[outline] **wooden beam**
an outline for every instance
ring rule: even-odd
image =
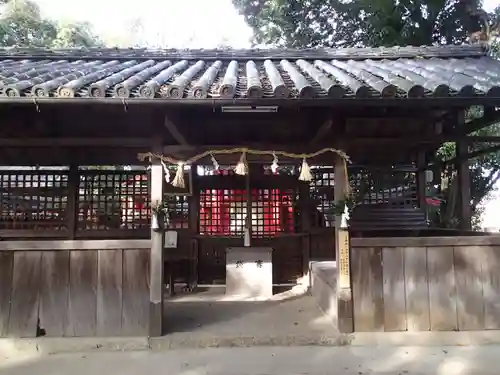
[[[160,337],[163,333],[163,307],[164,285],[164,261],[163,257],[164,237],[164,233],[151,230],[150,278],[150,305],[149,328],[149,335],[152,337]],[[160,161],[156,158],[151,161],[151,172],[150,185],[151,205],[152,207],[163,201],[164,179],[164,170]],[[161,152],[162,146],[162,140],[160,136],[155,136],[152,141],[152,152]]]
[[[422,248],[421,251],[425,252],[427,247],[441,247],[439,248],[458,246],[500,246],[500,235],[496,234],[475,235],[471,236],[470,233],[465,235],[455,235],[443,237],[384,237],[372,238],[368,237],[362,238],[352,238],[352,247],[418,247]]]
[[[48,148],[63,147],[67,148],[90,147],[142,148],[150,148],[150,138],[119,137],[115,138],[84,137],[80,138],[73,137],[69,138],[55,138],[45,137],[43,138],[0,138],[0,147],[23,148]],[[418,136],[384,137],[356,137],[351,135],[342,137],[343,141],[355,144],[394,143],[409,143],[413,144],[424,143],[452,142],[459,140],[465,140],[468,142],[500,143],[500,136],[476,136],[454,135]],[[293,146],[255,144],[246,147],[261,149],[295,149],[297,153],[304,149],[315,150],[319,147],[335,147],[335,142],[319,142],[320,137],[306,146],[303,144]],[[184,152],[191,152],[198,150],[229,148],[231,146],[223,145],[191,145],[179,142],[179,145],[171,145],[165,146],[163,152],[175,153]],[[184,142],[185,138],[175,139]],[[240,144],[233,147],[245,147]]]
[[[0,138],[0,147],[17,147],[21,148],[44,147],[48,148],[61,147],[109,147],[132,148],[138,148],[142,147],[149,148],[151,143],[151,138],[119,137],[116,138],[112,137],[107,138],[97,137],[85,137],[81,138],[73,137],[70,138],[44,137],[42,138]]]
[[[176,141],[181,145],[187,145],[189,144],[185,137],[181,132],[176,125],[168,115],[165,115],[164,121],[164,125],[171,134]]]
[[[79,250],[111,250],[134,249],[144,249],[145,251],[149,249],[151,245],[150,240],[120,239],[122,240],[47,240],[19,241],[15,240],[11,241],[0,241],[0,251],[41,251],[45,250],[56,251]]]

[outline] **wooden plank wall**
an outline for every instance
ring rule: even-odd
[[[38,336],[57,337],[126,336],[147,336],[149,319],[149,272],[150,248],[126,249],[104,248],[102,249],[68,250],[64,249],[0,251],[0,337],[34,337]]]
[[[500,236],[489,237],[407,238],[373,238],[353,239],[351,251],[352,282],[354,306],[354,330],[363,332],[388,331],[444,331],[493,330],[500,329]]]

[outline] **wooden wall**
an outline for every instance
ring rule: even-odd
[[[96,241],[9,241],[0,243],[0,337],[34,337],[38,336],[57,337],[127,336],[147,336],[149,317],[149,274],[150,240],[130,240],[124,241],[98,240]]]
[[[351,248],[351,258],[352,286],[354,305],[354,331],[460,331],[500,329],[500,236],[479,237],[389,238],[366,238],[352,239]]]

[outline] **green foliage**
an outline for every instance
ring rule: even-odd
[[[465,42],[471,33],[484,29],[485,20],[491,26],[500,24],[500,6],[485,19],[480,17],[482,4],[481,0],[233,0],[234,5],[253,29],[256,43],[290,48],[375,46],[457,44]],[[470,166],[472,182],[471,193],[474,212],[478,213],[479,204],[492,190],[500,177],[500,153],[492,153],[473,159]],[[436,160],[448,160],[455,156],[455,144],[447,143],[437,151]],[[490,54],[496,58],[500,55],[499,30],[492,30],[490,37]],[[436,216],[441,222],[446,221],[453,227],[456,205],[449,205],[448,218],[442,219],[442,212],[436,212]],[[500,135],[500,124],[479,131],[474,135]],[[467,113],[470,119],[482,116],[481,109],[473,108]],[[451,193],[448,187],[442,193],[444,212]],[[447,176],[450,186],[457,183],[451,173]],[[476,147],[489,147],[484,144]]]
[[[253,29],[256,43],[299,48],[322,46],[332,47],[341,46],[379,46],[449,44],[462,43],[467,39],[468,33],[480,30],[480,19],[470,14],[481,7],[481,0],[307,0],[233,0],[234,5]]]
[[[63,48],[84,47],[101,46],[102,43],[92,32],[89,24],[85,23],[71,24],[59,24],[51,20],[41,18],[39,7],[33,2],[29,0],[7,0],[0,3],[2,8],[2,12],[0,16],[0,47],[32,47]]]

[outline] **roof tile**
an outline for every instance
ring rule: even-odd
[[[444,47],[413,47],[331,50],[310,50],[192,51],[99,50],[73,51],[31,51],[31,56],[25,50],[0,50],[0,89],[0,95],[7,97],[38,97],[139,98],[192,99],[283,98],[329,98],[406,97],[412,98],[457,96],[462,97],[478,96],[500,97],[500,62],[485,55],[484,50],[475,46],[448,46]]]

